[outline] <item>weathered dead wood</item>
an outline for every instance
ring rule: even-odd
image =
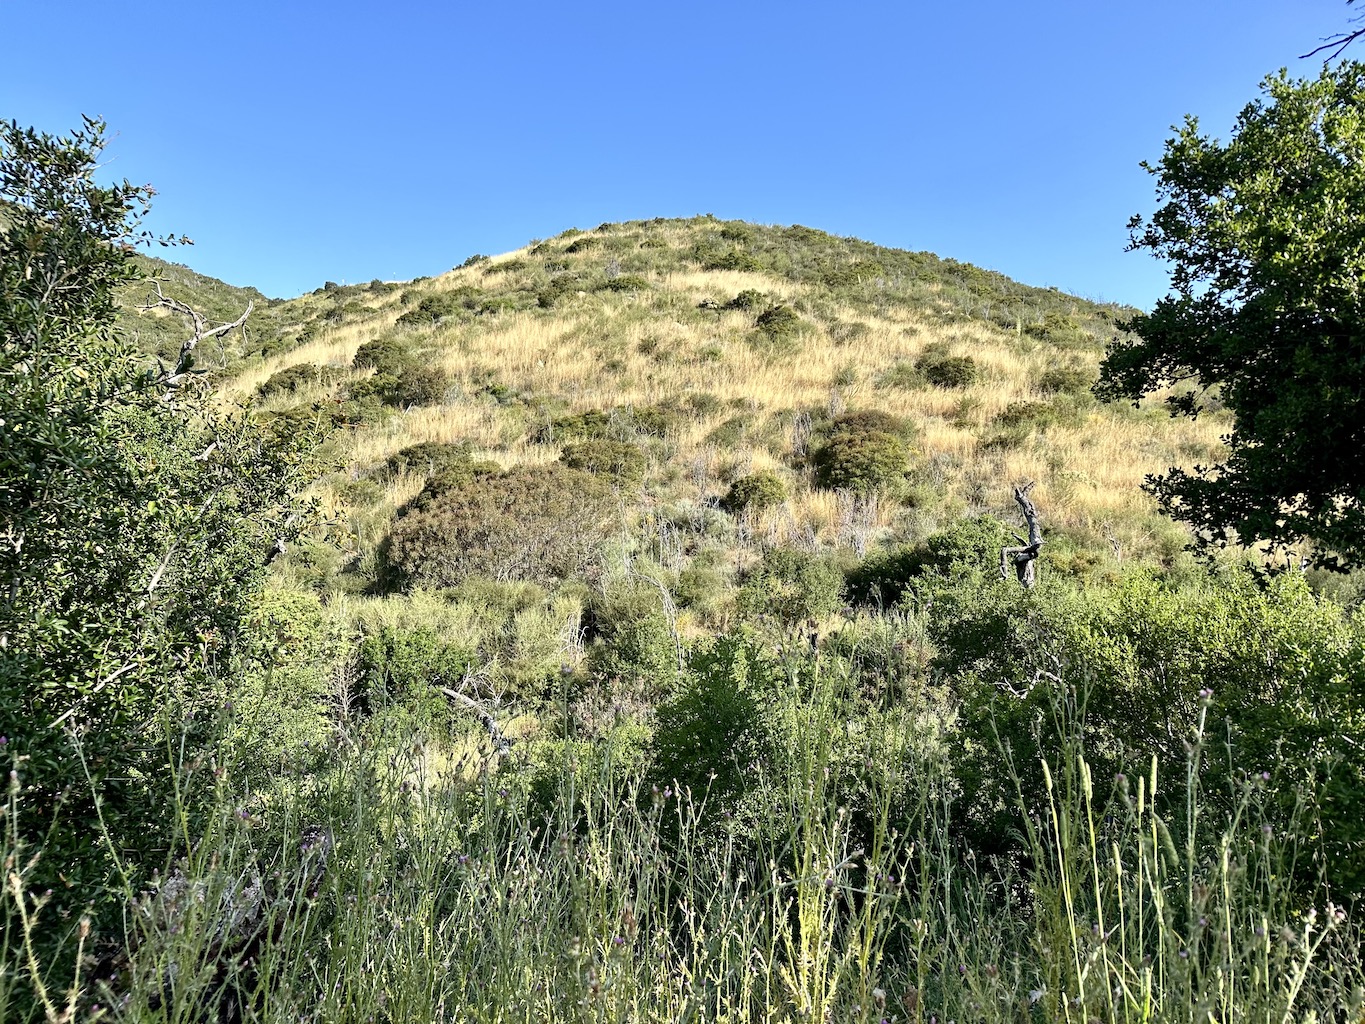
[[[222,336],[244,325],[254,308],[254,303],[249,301],[241,316],[234,321],[211,326],[208,319],[192,307],[163,293],[159,282],[152,281],[158,299],[138,307],[143,313],[156,309],[167,309],[188,319],[192,329],[191,336],[182,342],[175,364],[171,369],[163,366],[158,382],[173,388],[190,372],[195,348],[204,340]]]
[[[496,754],[507,754],[511,750],[512,742],[501,730],[493,716],[487,709],[467,695],[449,687],[439,685],[438,690],[449,699],[474,713],[488,733]]]
[[[1030,481],[1022,487],[1016,486],[1013,491],[1015,500],[1022,510],[1028,529],[1028,540],[1014,533],[1015,539],[1019,541],[1018,546],[1002,547],[1000,557],[1000,570],[1003,579],[1008,579],[1010,562],[1022,587],[1031,588],[1036,582],[1036,560],[1043,542],[1038,511],[1028,495],[1035,485],[1035,481]]]

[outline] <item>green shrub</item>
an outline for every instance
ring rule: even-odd
[[[825,443],[815,451],[812,459],[817,486],[832,489],[845,489],[864,494],[876,491],[894,491],[904,480],[908,465],[909,449],[902,437],[877,426],[885,414],[870,411],[851,415],[857,419],[841,418]]]
[[[448,489],[431,488],[426,497],[397,519],[380,553],[389,582],[402,588],[454,586],[475,573],[499,580],[522,580],[544,584],[592,573],[592,567],[616,520],[617,504],[610,484],[595,475],[557,464],[543,467],[521,467],[500,475],[477,475],[461,486]]]
[[[475,253],[466,258],[456,269],[463,269],[483,263],[489,262],[490,257],[486,255]]]
[[[829,434],[833,436],[841,434],[878,433],[888,434],[907,441],[915,437],[915,431],[912,423],[904,417],[878,409],[863,409],[844,413],[834,418],[829,428]]]
[[[839,607],[843,586],[843,575],[830,559],[806,552],[785,548],[774,548],[765,552],[758,564],[747,572],[736,599],[738,609],[745,615],[771,617],[790,630],[809,620],[825,618]]]
[[[1089,394],[1091,388],[1097,380],[1096,373],[1082,366],[1054,366],[1043,372],[1035,383],[1036,390],[1044,394],[1068,394],[1081,396]]]
[[[375,726],[388,726],[401,734],[415,731],[450,739],[452,722],[465,714],[463,709],[456,715],[439,687],[459,690],[466,674],[478,667],[478,660],[470,650],[450,643],[427,628],[397,628],[386,626],[361,638],[356,655],[356,675],[355,712],[378,719]]]
[[[800,330],[802,323],[800,316],[791,307],[784,304],[778,304],[768,308],[756,318],[754,327],[772,341],[784,340],[793,336]]]
[[[636,434],[661,439],[667,438],[677,427],[681,418],[679,412],[673,407],[661,405],[649,405],[647,406],[634,406],[618,412],[623,413],[623,419]]]
[[[378,372],[372,377],[352,383],[347,390],[347,397],[353,402],[363,404],[369,402],[400,408],[437,404],[443,400],[450,384],[448,375],[440,368],[407,363],[396,373]]]
[[[356,369],[373,368],[377,375],[384,374],[395,377],[408,366],[410,359],[408,349],[396,339],[391,337],[382,337],[364,343],[357,349],[351,365]]]
[[[737,249],[717,250],[699,246],[694,252],[694,256],[700,263],[703,270],[710,271],[724,270],[733,271],[760,272],[764,269],[762,262],[751,253]]]
[[[323,377],[323,368],[311,363],[302,363],[289,366],[276,372],[258,386],[257,395],[261,398],[267,398],[279,394],[287,394],[292,395],[300,389],[317,382]]]
[[[753,289],[747,289],[738,293],[734,298],[723,304],[722,309],[749,311],[762,308],[766,309],[770,305],[767,296],[763,293]]]
[[[603,410],[588,410],[583,412],[556,417],[548,423],[543,424],[533,432],[532,438],[535,443],[544,444],[562,443],[576,440],[608,437],[612,428],[612,414]]]
[[[396,324],[408,326],[422,326],[439,323],[449,318],[457,317],[463,313],[477,309],[484,293],[476,287],[465,285],[449,291],[438,292],[422,298],[415,309],[406,312],[396,319]]]
[[[449,443],[431,442],[422,442],[404,448],[388,457],[383,464],[381,476],[390,478],[409,473],[419,474],[428,478],[435,477],[452,470],[463,469],[471,465],[471,447],[468,442]]]
[[[560,460],[571,468],[610,477],[618,484],[638,483],[644,476],[646,465],[645,453],[635,444],[602,438],[595,438],[572,443],[564,447]]]
[[[735,816],[753,778],[752,765],[768,762],[771,750],[763,720],[763,709],[768,702],[770,665],[753,642],[744,637],[726,636],[698,645],[689,657],[686,674],[675,695],[659,708],[653,745],[651,773],[658,791],[675,784],[699,802],[704,794],[713,819]]]
[[[592,605],[591,616],[596,637],[589,653],[588,664],[593,675],[599,678],[629,682],[639,691],[655,697],[671,691],[677,679],[680,651],[658,590],[654,586],[635,580],[609,587]]]
[[[998,729],[1030,791],[1043,792],[1037,759],[1056,742],[1045,709],[1055,686],[1038,672],[1060,673],[1083,712],[1082,723],[1097,780],[1155,758],[1158,776],[1170,778],[1186,770],[1189,734],[1203,711],[1238,753],[1235,762],[1210,755],[1203,767],[1210,821],[1231,812],[1237,792],[1251,779],[1267,794],[1267,811],[1288,829],[1299,812],[1333,825],[1300,837],[1317,848],[1299,867],[1307,884],[1320,869],[1342,897],[1365,891],[1365,776],[1359,759],[1344,753],[1365,740],[1365,713],[1353,680],[1365,678],[1365,622],[1350,619],[1333,603],[1314,598],[1302,577],[1287,575],[1265,583],[1246,571],[1222,570],[1212,577],[1179,587],[1140,569],[1103,588],[1091,584],[1083,591],[1056,584],[1028,592],[1006,585],[944,587],[934,595],[932,631],[938,654],[934,663],[958,693],[965,731]],[[965,756],[960,776],[982,846],[1009,846],[1000,782],[1010,776],[999,752],[986,748]],[[1183,819],[1183,805],[1161,810]]]
[[[638,275],[620,275],[604,280],[598,285],[596,290],[616,292],[631,292],[647,290],[651,287],[646,279]]]
[[[748,512],[758,513],[782,503],[787,499],[787,490],[781,479],[771,472],[761,472],[742,477],[732,483],[727,493],[720,503],[724,510],[734,515],[738,515]]]
[[[390,404],[402,407],[415,407],[438,404],[443,401],[450,384],[449,376],[442,368],[429,366],[410,366],[402,371],[396,380]]]
[[[915,363],[915,367],[932,386],[943,388],[966,387],[978,381],[979,373],[975,361],[971,356],[954,356],[947,353],[941,346],[929,346]]]
[[[846,578],[847,596],[851,604],[877,608],[892,608],[909,592],[915,590],[929,598],[934,588],[951,579],[982,578],[998,574],[999,551],[1011,541],[1007,527],[994,517],[984,516],[963,520],[917,544],[903,545],[871,554],[848,571]]]

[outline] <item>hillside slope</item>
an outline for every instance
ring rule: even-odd
[[[1145,474],[1216,457],[1225,424],[1216,413],[1195,422],[1169,419],[1160,408],[1101,407],[1088,395],[1103,349],[1129,311],[1018,283],[970,265],[795,227],[764,226],[702,218],[627,222],[568,232],[498,257],[475,257],[438,278],[322,289],[298,299],[264,305],[246,339],[216,354],[224,396],[256,402],[263,415],[322,416],[345,425],[340,471],[320,481],[320,491],[337,516],[350,520],[359,567],[385,534],[393,511],[422,489],[422,473],[383,471],[384,462],[416,443],[460,444],[504,467],[553,462],[595,416],[593,432],[638,446],[647,462],[636,505],[655,524],[691,524],[683,556],[717,542],[732,549],[772,544],[866,550],[885,540],[915,540],[961,516],[985,512],[1012,519],[1011,486],[1031,478],[1049,532],[1048,562],[1065,572],[1086,572],[1131,556],[1171,561],[1184,543],[1182,531],[1157,516],[1139,486]],[[819,484],[810,459],[835,416],[864,409],[901,416],[910,427],[906,478],[895,494],[860,495]],[[788,499],[760,514],[717,521],[716,505],[736,478],[769,472],[784,483]],[[407,374],[404,385],[375,382],[374,359],[355,355],[366,344]],[[247,293],[202,291],[230,313]]]

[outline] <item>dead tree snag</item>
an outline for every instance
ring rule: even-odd
[[[1038,511],[1028,495],[1036,483],[1030,481],[1021,488],[1016,486],[1013,491],[1015,500],[1022,510],[1028,529],[1028,539],[1014,534],[1020,545],[1001,548],[1000,569],[1003,579],[1008,579],[1011,560],[1017,577],[1022,587],[1031,588],[1036,582],[1036,560],[1043,542]]]

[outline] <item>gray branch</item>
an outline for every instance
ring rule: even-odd
[[[1018,580],[1023,587],[1030,588],[1036,583],[1036,560],[1043,542],[1038,511],[1028,495],[1036,483],[1031,481],[1021,487],[1016,486],[1013,491],[1015,500],[1021,508],[1028,527],[1028,540],[1016,534],[1017,546],[1002,547],[1000,557],[1000,571],[1003,579],[1008,579],[1011,561]]]
[[[207,318],[188,305],[163,293],[159,282],[152,281],[157,297],[156,302],[148,302],[138,308],[145,313],[158,308],[168,309],[188,319],[192,326],[192,335],[182,342],[174,367],[168,370],[164,368],[160,380],[169,387],[175,387],[190,370],[194,350],[204,340],[222,336],[244,325],[254,308],[254,303],[249,301],[241,316],[234,321],[210,327]]]

